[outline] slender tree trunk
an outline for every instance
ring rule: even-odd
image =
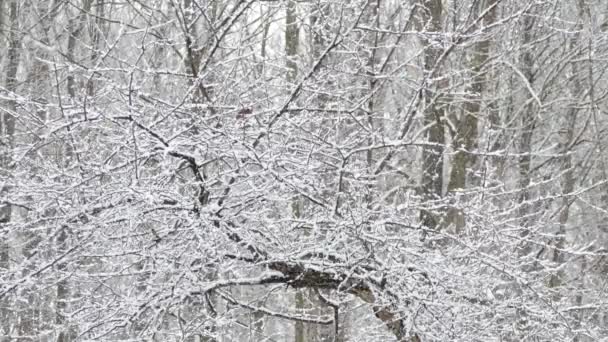
[[[379,33],[376,31],[373,35],[371,43],[371,55],[368,61],[368,72],[370,77],[369,82],[369,91],[371,95],[375,93],[377,85],[376,74],[376,63],[379,38]],[[376,97],[372,95],[368,102],[367,123],[372,133],[376,131],[374,119],[374,112],[377,106]],[[375,26],[379,29],[380,18],[379,14],[380,0],[377,0],[370,5],[371,11],[371,26]],[[366,156],[367,170],[370,180],[374,178],[374,154],[371,148],[367,150]],[[368,186],[368,191],[366,201],[368,209],[371,209],[373,200],[374,182],[370,181]],[[370,134],[368,141],[368,146],[373,146],[374,142],[374,134]]]
[[[286,59],[287,75],[286,79],[289,84],[294,84],[297,78],[298,72],[298,65],[296,60],[299,46],[299,28],[297,24],[297,11],[296,0],[288,0],[286,8],[285,37],[285,55]],[[295,342],[306,342],[306,327],[304,323],[296,320],[294,334]],[[306,289],[296,289],[295,298],[295,306],[297,310],[304,310],[306,307]],[[303,204],[299,198],[294,198],[291,203],[292,211],[294,218],[298,219],[302,216]]]
[[[579,290],[576,296],[574,301],[575,305],[579,307],[583,305],[584,298],[582,293],[586,288],[585,275],[587,271],[587,261],[586,256],[583,256],[580,266],[580,278],[578,286]],[[580,329],[585,319],[585,311],[580,309],[575,318],[574,325],[575,329]],[[579,332],[573,339],[574,342],[581,342],[581,336]]]
[[[530,228],[533,222],[534,208],[530,202],[531,198],[531,193],[529,188],[531,184],[532,140],[536,124],[535,107],[527,88],[524,84],[523,88],[526,93],[522,98],[523,101],[527,101],[527,105],[523,108],[519,122],[520,128],[520,134],[518,144],[518,149],[519,155],[517,167],[518,167],[518,180],[517,184],[519,193],[517,198],[518,206],[517,212],[519,220],[521,241],[518,252],[522,260],[532,253],[534,245],[527,241],[531,236]],[[535,17],[530,13],[525,13],[523,19],[522,55],[520,61],[520,68],[524,78],[521,82],[526,82],[531,88],[534,83],[533,59],[532,48],[528,45],[532,42],[535,23]],[[521,339],[529,333],[530,329],[530,324],[528,315],[526,310],[520,309],[516,309],[516,325],[519,332],[515,338]],[[524,263],[523,270],[530,271],[535,265],[535,261]]]
[[[443,155],[445,147],[444,125],[445,115],[445,109],[442,103],[442,97],[441,90],[444,85],[431,83],[433,79],[437,77],[439,65],[437,64],[443,51],[442,43],[433,41],[432,37],[423,37],[424,52],[424,74],[425,79],[423,92],[424,104],[423,102],[424,124],[428,128],[426,132],[426,138],[429,145],[423,149],[423,163],[421,191],[425,203],[431,203],[443,197]],[[420,20],[419,25],[419,30],[437,34],[442,32],[442,13],[443,9],[441,0],[423,0],[418,7]],[[437,214],[425,209],[421,211],[421,220],[423,225],[431,229],[438,228],[442,219]]]
[[[6,0],[0,0],[0,46],[4,46],[8,45],[7,41],[10,30],[6,30],[5,26]],[[4,59],[5,58],[4,54],[0,54],[0,65],[3,65]]]
[[[68,321],[67,316],[70,306],[68,305],[70,298],[77,295],[73,292],[77,289],[66,278],[62,278],[57,284],[56,295],[56,325],[62,329],[59,334],[58,338],[58,342],[70,342],[74,340],[77,334],[78,327]],[[93,0],[82,0],[81,4],[82,8],[76,16],[69,21],[69,32],[66,53],[66,58],[68,63],[74,63],[76,58],[77,48],[77,43],[83,39],[83,34],[87,17],[90,13]],[[61,226],[55,242],[57,256],[66,252],[70,246],[70,238],[73,234],[68,226]],[[62,144],[63,154],[58,162],[64,168],[70,165],[74,156],[73,142],[70,139]],[[82,89],[78,89],[76,81],[73,73],[68,73],[66,87],[66,91],[72,103],[76,103],[78,94]],[[64,261],[57,265],[57,270],[61,276],[66,276],[67,265]]]
[[[91,10],[92,0],[82,0],[82,9],[75,18],[70,19],[69,24],[69,33],[66,53],[66,57],[69,63],[75,62],[76,54],[75,56],[77,42],[81,39],[81,34],[84,28],[87,15]],[[76,98],[76,82],[73,73],[68,73],[67,80],[67,92],[71,99]]]
[[[6,64],[5,85],[10,97],[16,92],[18,83],[17,76],[20,61],[20,55],[19,51],[20,45],[19,25],[18,16],[18,0],[13,0],[9,2],[9,17],[8,24],[10,31],[3,31],[4,35],[8,36],[8,47]],[[3,178],[9,183],[12,176],[12,167],[15,127],[16,101],[11,99],[6,102],[6,110],[0,113],[0,131],[2,143],[0,149],[0,166]],[[11,327],[14,317],[10,309],[10,302],[8,298],[5,298],[0,301],[0,319],[6,340],[10,341]],[[0,241],[0,268],[7,270],[10,268],[10,246],[6,243],[7,239],[4,235]],[[14,210],[10,204],[3,204],[0,208],[0,224],[4,226],[10,224]],[[4,183],[1,190],[3,196],[10,192],[11,188],[10,184]],[[4,16],[1,12],[0,16]]]
[[[575,179],[571,153],[567,150],[573,142],[574,136],[574,128],[576,124],[577,116],[577,111],[574,107],[571,111],[566,127],[566,135],[564,138],[564,154],[562,165],[562,210],[559,217],[559,229],[552,258],[555,263],[560,265],[565,262],[565,257],[561,250],[565,246],[566,225],[568,221],[572,202],[569,196],[574,190]],[[585,0],[577,0],[578,16],[578,23],[575,29],[580,32],[575,35],[571,44],[572,48],[576,48],[581,43],[580,39],[583,31],[586,14],[589,14],[587,5]],[[574,300],[574,305],[581,307],[584,302],[583,292],[586,287],[585,280],[587,272],[587,260],[585,255],[581,260],[579,274],[579,290]],[[589,93],[591,101],[592,111],[595,106],[593,88],[594,83],[592,65],[589,65]],[[557,274],[553,274],[550,280],[549,286],[559,286],[563,281],[563,272],[560,270]],[[580,329],[585,319],[585,310],[579,310],[575,317],[574,325],[576,329]],[[574,77],[573,90],[573,94],[581,94],[583,87],[580,79]],[[580,71],[578,63],[572,63],[573,75],[578,75]],[[604,195],[600,197],[606,206],[606,187],[603,185]],[[572,341],[578,342],[581,341],[581,337],[578,333]],[[600,155],[603,155],[603,148],[600,146]],[[604,167],[604,174],[607,168]]]
[[[477,176],[468,173],[469,168],[477,163],[476,152],[478,145],[478,122],[481,115],[481,102],[486,80],[486,72],[482,69],[489,57],[491,43],[489,37],[484,37],[474,44],[471,53],[469,64],[469,69],[471,73],[471,79],[466,92],[469,98],[465,101],[462,116],[457,125],[457,130],[453,139],[453,144],[455,152],[452,163],[448,192],[455,192],[466,188],[467,178],[473,178]],[[484,27],[491,25],[495,20],[496,14],[496,0],[480,0],[478,4],[477,16],[483,15],[486,10],[491,9],[484,17],[481,22]],[[465,225],[465,219],[464,214],[460,208],[451,207],[448,212],[447,225],[454,225],[457,232],[463,229]]]
[[[66,318],[68,308],[68,304],[71,293],[68,280],[66,279],[61,279],[57,285],[56,296],[57,298],[55,308],[56,306],[56,318],[55,322],[60,331],[56,342],[70,342],[74,340],[75,336],[75,329]],[[68,227],[61,227],[56,241],[57,249],[57,254],[61,254],[67,250],[68,238]],[[64,277],[67,266],[66,263],[62,262],[58,264],[57,269],[60,275]]]
[[[568,115],[568,121],[565,129],[566,133],[562,145],[563,147],[562,154],[563,152],[561,169],[562,173],[561,186],[561,191],[562,195],[561,202],[561,210],[559,216],[559,228],[554,243],[551,260],[557,265],[563,264],[564,260],[564,255],[562,251],[565,245],[566,226],[569,218],[569,209],[572,202],[570,196],[574,189],[574,177],[573,172],[572,157],[568,150],[567,150],[574,138],[574,127],[577,115],[576,111],[571,111]],[[561,284],[564,272],[560,270],[550,276],[549,286],[555,288]]]
[[[569,218],[570,208],[572,201],[570,197],[574,189],[575,180],[573,171],[572,156],[570,150],[574,141],[574,131],[578,115],[578,105],[573,104],[573,108],[567,112],[567,118],[563,130],[565,133],[560,144],[562,156],[561,165],[561,210],[559,214],[559,222],[557,235],[555,240],[551,258],[556,265],[561,265],[565,260],[562,251],[565,245],[566,226]],[[584,0],[579,0],[577,3],[579,18],[575,30],[578,31],[570,43],[571,49],[577,49],[580,45],[580,37],[581,33],[584,28],[585,9],[586,5]],[[580,96],[584,94],[583,85],[578,77],[580,71],[578,63],[575,62],[571,64],[573,76],[572,93]],[[557,287],[562,283],[563,271],[560,270],[556,273],[552,274],[549,283],[549,287]],[[590,74],[589,85],[592,86],[593,80]]]
[[[519,174],[518,187],[520,192],[518,197],[520,223],[522,231],[521,235],[523,239],[527,239],[530,234],[529,230],[531,221],[532,209],[532,205],[529,203],[531,198],[529,187],[531,183],[532,139],[536,124],[535,113],[535,103],[527,98],[528,104],[524,109],[521,115],[520,127],[521,131],[519,141],[519,151],[520,155],[518,163]],[[522,31],[523,29],[523,36],[522,43],[524,51],[521,58],[521,69],[527,83],[532,86],[534,78],[533,66],[534,62],[531,47],[527,46],[532,40],[532,32],[534,28],[535,20],[532,15],[528,14],[524,16]],[[521,255],[528,255],[531,251],[531,246],[524,241]]]
[[[287,81],[291,83],[295,81],[298,70],[297,60],[299,43],[299,27],[297,23],[297,9],[295,0],[287,0],[285,35],[285,43],[286,65],[288,69]]]
[[[212,95],[202,82],[200,78],[201,74],[201,63],[206,47],[197,45],[198,32],[197,23],[194,19],[197,8],[191,0],[183,0],[183,4],[181,16],[182,29],[185,38],[186,52],[186,57],[184,60],[186,70],[192,73],[191,84],[196,85],[195,91],[192,98],[192,103],[200,104],[211,101]],[[210,5],[212,12],[209,19],[212,20],[212,25],[215,19],[218,3],[214,1]],[[213,42],[210,37],[205,43],[212,44]],[[200,112],[201,117],[204,114]]]
[[[203,3],[197,3],[193,0],[183,0],[181,8],[177,10],[185,41],[186,55],[184,59],[184,64],[186,71],[190,72],[191,76],[189,83],[195,87],[194,93],[191,99],[191,103],[196,104],[211,103],[212,90],[208,89],[203,83],[202,79],[204,70],[201,70],[201,63],[207,47],[199,42],[199,36],[203,24],[199,24],[197,11],[204,11],[203,7],[211,9],[211,13],[206,13],[206,17],[211,21],[207,23],[212,26],[216,20],[218,5],[219,1],[211,1]],[[197,315],[205,312],[211,319],[216,315],[215,308],[219,306],[217,298],[213,293],[209,293],[207,299],[207,308],[202,305],[196,305],[188,307],[187,311],[193,315]],[[216,342],[217,340],[215,336],[218,331],[217,325],[209,327],[208,334],[200,334],[192,337],[189,341]],[[193,116],[193,125],[192,134],[197,134],[199,131],[199,118],[205,117],[205,112],[198,107],[194,110],[197,115]],[[203,184],[199,183],[198,205],[203,206],[207,205],[208,198],[208,194]],[[212,280],[218,277],[219,269],[215,268],[208,271],[205,275],[206,280]],[[208,44],[214,44],[211,33],[212,27],[207,27],[207,30],[202,29],[203,33],[207,38],[204,42]],[[202,170],[203,175],[207,173],[206,165]],[[210,106],[209,110],[213,115],[214,111]]]
[[[20,335],[36,336],[41,333],[41,329],[46,329],[45,325],[51,325],[55,317],[54,305],[55,295],[53,289],[46,289],[34,285],[24,289],[20,297],[23,301],[20,306]],[[28,73],[24,85],[24,89],[30,89],[31,97],[40,103],[48,103],[53,100],[49,97],[52,87],[48,61],[53,58],[46,50],[26,46],[35,56],[32,60],[31,67],[27,69]],[[51,46],[52,24],[58,12],[57,0],[52,0],[50,4],[42,2],[31,6],[32,15],[36,15],[39,22],[36,29],[42,43],[47,46]],[[37,255],[45,255],[52,259],[52,249],[41,246],[41,242],[52,234],[52,228],[27,230],[20,234],[23,241],[22,255],[25,261]],[[36,112],[41,124],[49,121],[49,110],[43,107]],[[23,277],[34,272],[36,265],[32,265],[23,269]],[[52,159],[54,154],[45,149],[45,157]],[[45,216],[50,217],[55,215],[56,211],[46,211]]]
[[[5,4],[5,0],[0,0],[0,42],[3,41],[4,41],[4,37],[5,37],[7,33],[4,29],[5,21],[4,23]],[[1,63],[3,61],[1,60],[0,60]]]
[[[91,38],[91,43],[92,49],[90,59],[92,67],[93,65],[94,67],[100,54],[99,50],[100,46],[99,46],[101,36],[105,33],[103,29],[104,25],[103,19],[105,15],[105,5],[104,0],[96,0],[96,18],[93,23],[94,24],[89,25],[89,35]],[[87,96],[91,97],[94,96],[95,90],[95,73],[87,80]]]
[[[1,342],[8,342],[10,330],[10,311],[8,310],[9,304],[7,298],[0,300],[0,326],[3,338],[2,336]],[[8,241],[8,238],[5,234],[0,237],[0,271],[7,272],[9,268],[9,245],[4,241]],[[0,0],[0,44],[4,44],[5,38],[8,34],[10,32],[4,29],[4,24],[5,4],[4,0]],[[10,205],[5,204],[0,209],[0,224],[3,226],[10,222]],[[0,153],[2,173],[6,172],[6,153],[8,152],[3,149]],[[0,119],[2,141],[4,142],[6,138],[4,123],[6,114],[1,114]],[[6,191],[6,185],[2,185],[2,195],[4,195]],[[3,65],[4,58],[3,55],[0,59],[0,65]]]
[[[261,10],[261,17],[264,18],[263,29],[261,40],[260,52],[261,58],[261,62],[259,66],[259,72],[262,78],[266,80],[266,65],[267,53],[268,37],[270,30],[270,26],[272,22],[271,15],[265,14],[263,7]]]

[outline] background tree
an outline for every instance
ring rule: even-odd
[[[4,40],[8,43],[8,51],[5,61],[5,69],[4,82],[6,93],[6,99],[3,103],[2,112],[0,118],[0,128],[3,142],[1,159],[3,172],[2,176],[3,180],[2,191],[4,198],[11,189],[12,175],[10,171],[13,167],[13,155],[15,127],[15,115],[17,108],[17,103],[15,99],[18,85],[17,74],[20,62],[20,49],[19,12],[18,1],[9,1],[8,6],[8,21],[2,20],[3,25],[2,30]],[[0,265],[6,274],[11,273],[11,252],[12,248],[9,241],[10,227],[13,214],[13,206],[10,201],[4,200],[0,212],[3,229],[3,238],[0,247]],[[13,314],[10,309],[13,302],[7,298],[1,302],[0,320],[2,320],[3,335],[10,339],[15,330],[11,324]],[[2,1],[0,17],[3,17],[5,3]]]

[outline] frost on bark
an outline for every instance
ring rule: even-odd
[[[422,110],[428,146],[423,148],[422,159],[423,163],[422,172],[421,191],[424,202],[430,204],[441,199],[443,195],[444,180],[443,173],[443,157],[445,146],[445,98],[442,90],[445,86],[446,79],[441,79],[441,64],[440,58],[444,50],[441,38],[443,5],[441,0],[422,0],[418,5],[418,30],[423,32],[422,44],[424,49],[423,62],[424,79],[422,85],[422,94],[423,99]],[[438,228],[442,220],[442,213],[423,208],[420,215],[423,225],[431,229]]]
[[[530,202],[532,198],[530,189],[532,173],[531,174],[532,158],[532,140],[536,124],[536,105],[530,93],[534,83],[534,56],[530,45],[533,39],[536,18],[530,13],[524,15],[521,29],[522,31],[522,41],[523,49],[520,62],[521,67],[523,88],[526,93],[525,99],[527,103],[520,115],[519,122],[520,134],[518,144],[519,151],[518,166],[519,179],[518,180],[518,194],[519,215],[521,227],[522,247],[520,251],[521,255],[528,255],[532,250],[530,245],[526,240],[531,234],[529,229],[532,222],[534,213],[533,208]]]
[[[466,97],[461,116],[455,123],[455,130],[452,134],[452,142],[454,153],[451,165],[451,170],[447,191],[458,196],[459,191],[466,189],[467,185],[467,180],[471,181],[479,178],[474,169],[477,163],[476,150],[478,146],[478,123],[483,114],[482,109],[483,94],[487,85],[487,75],[486,64],[490,55],[491,37],[488,32],[484,32],[485,28],[490,26],[495,22],[498,0],[482,0],[477,2],[477,6],[474,17],[480,25],[475,25],[481,36],[472,46],[468,54],[468,64],[466,69],[470,74],[466,91]],[[453,225],[457,232],[462,230],[465,225],[465,215],[461,208],[451,207],[448,211],[445,225]]]
[[[4,84],[8,93],[8,100],[3,101],[2,105],[4,109],[0,114],[0,136],[1,140],[0,153],[0,163],[2,182],[1,194],[4,198],[8,197],[11,190],[13,162],[13,154],[15,127],[15,119],[17,107],[15,97],[18,85],[18,72],[20,61],[20,35],[18,18],[19,4],[18,0],[13,0],[8,3],[8,15],[7,28],[0,27],[2,34],[7,36],[8,46],[6,60],[4,66]],[[13,213],[13,209],[9,201],[5,201],[0,209],[0,223],[2,228],[0,238],[0,270],[8,273],[11,267],[11,247],[9,243],[10,226]],[[4,296],[0,299],[0,319],[4,337],[19,334],[12,328],[17,322],[11,308],[11,302],[8,297]],[[0,3],[0,16],[4,16],[4,4]]]
[[[79,59],[77,55],[76,45],[81,41],[83,32],[85,32],[87,16],[90,14],[93,0],[82,0],[78,5],[77,14],[73,17],[69,19],[68,30],[68,40],[66,50],[66,58],[69,63],[77,64]],[[67,78],[67,93],[72,99],[79,95],[76,91],[81,91],[76,83],[76,81],[73,73],[68,73]]]
[[[297,16],[297,2],[294,0],[288,0],[286,5],[285,34],[285,49],[287,72],[287,80],[290,84],[294,82],[298,73],[298,65],[297,61],[299,41],[299,28]]]
[[[215,26],[218,13],[221,3],[214,1],[204,1],[200,3],[196,0],[183,0],[183,2],[175,8],[176,13],[182,30],[186,52],[183,61],[186,69],[191,75],[190,83],[194,89],[193,93],[191,97],[191,102],[195,104],[212,103],[213,89],[205,84],[212,81],[206,74],[205,68],[211,61],[212,55],[219,46],[221,38],[220,34]],[[200,116],[205,116],[204,110],[195,109]],[[209,111],[214,112],[213,107]]]
[[[566,238],[571,209],[575,199],[573,192],[575,188],[575,166],[573,162],[573,154],[578,138],[575,133],[577,122],[581,116],[578,103],[573,103],[569,109],[565,111],[565,117],[560,131],[561,135],[558,147],[561,153],[560,164],[560,175],[561,200],[559,204],[558,227],[553,244],[550,258],[557,269],[551,276],[549,280],[549,287],[556,288],[563,284],[565,273],[561,268],[565,261],[566,256],[564,252],[566,245]],[[580,101],[590,97],[592,107],[594,99],[593,92],[593,75],[589,74],[589,79],[586,83],[581,78],[588,73],[583,69],[586,63],[572,62],[571,67],[572,78],[571,83],[571,92],[574,96],[574,101]],[[568,43],[572,51],[579,51],[578,58],[584,58],[583,54],[585,50],[581,37],[584,33],[585,26],[584,22],[592,18],[586,14],[587,7],[584,0],[577,0],[576,5],[578,17],[577,22],[574,26],[575,33]]]

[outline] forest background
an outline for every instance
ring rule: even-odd
[[[608,341],[608,120],[607,114],[608,1],[589,0],[0,0],[0,340],[5,341],[409,341]]]

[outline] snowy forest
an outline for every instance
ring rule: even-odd
[[[608,341],[608,1],[599,0],[0,0],[0,342],[148,341],[219,342],[237,341],[272,342]]]

